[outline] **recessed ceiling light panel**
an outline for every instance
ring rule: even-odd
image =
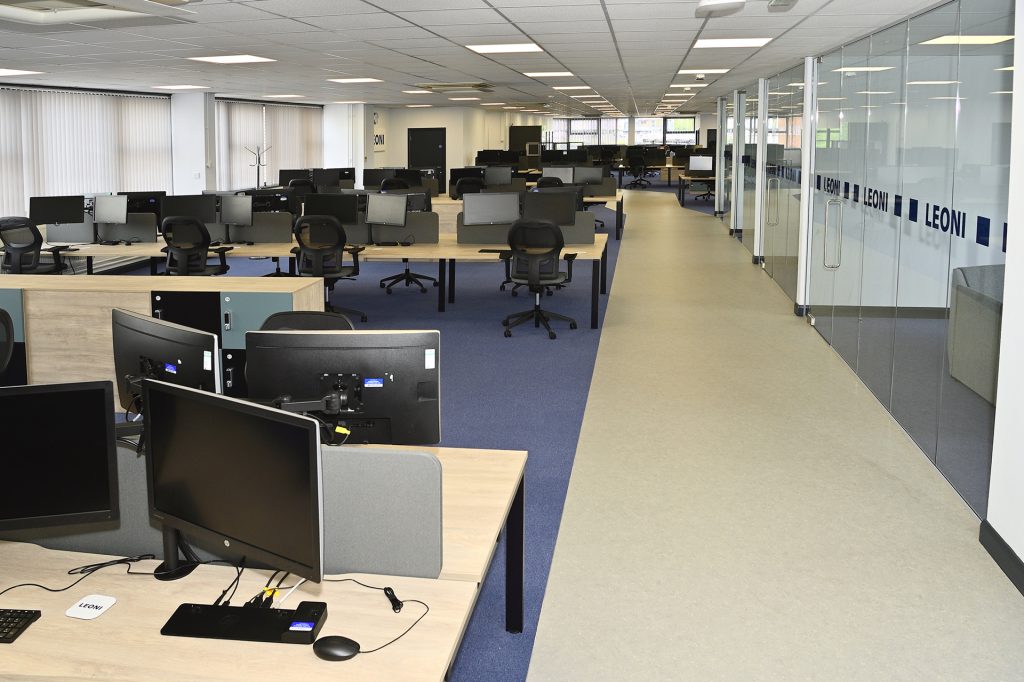
[[[573,72],[564,71],[560,72],[526,72],[522,75],[535,78],[558,77],[571,77],[575,74],[571,73]]]
[[[0,76],[12,76],[35,75],[44,73],[45,72],[31,71],[27,70],[9,69],[4,69],[0,68]]]
[[[919,43],[921,45],[990,45],[1002,43],[1013,39],[1014,35],[946,35],[938,37]]]
[[[466,45],[467,48],[480,54],[516,53],[533,52],[543,52],[543,49],[534,43],[519,43],[515,44],[470,45]]]
[[[162,86],[153,86],[152,85],[153,89],[172,90],[179,90],[181,91],[186,90],[209,89],[208,86],[188,85],[164,85]]]
[[[188,58],[191,60],[219,64],[236,64],[253,63],[274,62],[277,60],[251,55],[225,55],[221,56],[197,57]]]
[[[338,83],[347,84],[370,83],[376,83],[383,82],[379,79],[371,78],[339,78],[335,79],[328,79],[328,81]]]
[[[758,48],[763,46],[772,40],[771,38],[739,38],[735,39],[700,39],[696,41],[693,47],[698,49],[711,48]]]

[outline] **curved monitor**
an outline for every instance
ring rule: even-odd
[[[0,388],[0,429],[3,433],[4,478],[9,482],[0,498],[0,530],[33,529],[117,520],[119,513],[112,384],[108,381],[47,385],[32,385]],[[59,419],[59,428],[38,426],[41,415],[51,415]]]
[[[112,309],[113,351],[119,401],[123,409],[128,411],[140,396],[140,381],[145,378],[154,379],[216,393],[222,393],[221,380],[219,342],[215,334],[164,321],[122,309]]]
[[[357,331],[251,331],[246,333],[246,376],[250,400],[280,406],[285,410],[311,413],[331,424],[339,424],[352,433],[344,441],[350,443],[435,444],[440,441],[439,353],[440,331]]]

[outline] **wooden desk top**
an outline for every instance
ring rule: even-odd
[[[361,654],[345,662],[320,661],[308,645],[243,642],[160,636],[159,630],[180,603],[212,603],[237,574],[232,567],[205,565],[179,581],[160,582],[147,575],[125,575],[124,565],[100,570],[66,592],[50,593],[37,588],[18,588],[2,596],[3,608],[41,609],[42,615],[12,644],[4,645],[0,677],[6,680],[99,680],[120,682],[201,680],[240,681],[315,680],[336,676],[351,680],[442,680],[453,659],[477,597],[477,584],[470,582],[356,574],[347,575],[374,586],[392,586],[400,599],[418,599],[428,604],[431,612],[405,636],[380,652]],[[351,583],[304,583],[283,606],[293,608],[302,600],[327,601],[328,617],[320,636],[342,634],[358,641],[365,650],[377,647],[402,633],[424,610],[419,604],[409,604],[397,615],[381,593]],[[30,544],[2,542],[0,548],[0,589],[24,582],[36,582],[52,587],[65,587],[77,578],[66,573],[70,568],[111,559],[107,556],[49,550]],[[86,621],[66,617],[64,611],[89,593],[116,597],[118,602],[96,620]],[[245,570],[233,604],[240,605],[263,587],[270,572],[262,570]],[[132,571],[154,571],[157,561],[144,561],[133,565]]]
[[[496,546],[496,540],[503,527],[519,483],[524,475],[527,458],[527,451],[470,449],[415,446],[381,446],[367,445],[368,449],[378,447],[390,450],[403,449],[420,452],[429,452],[437,456],[442,466],[442,489],[443,564],[440,579],[482,582],[490,565]]]
[[[469,262],[491,262],[500,260],[497,253],[480,253],[480,249],[499,249],[502,245],[488,244],[457,244],[457,235],[453,233],[441,233],[437,244],[415,244],[408,247],[391,247],[369,246],[360,254],[360,258],[367,261],[408,259],[422,261],[436,261],[440,259],[452,259]],[[563,253],[576,253],[578,260],[599,260],[607,244],[608,234],[595,234],[594,244],[567,244]]]
[[[312,286],[319,292],[323,285],[320,279],[311,277],[299,278],[282,277],[276,278],[220,276],[216,277],[189,277],[118,275],[88,276],[49,276],[0,274],[0,289],[7,288],[37,291],[56,291],[146,293],[153,290],[165,290],[229,292],[270,292],[291,293],[302,292]],[[99,247],[106,249],[118,248],[127,249],[135,247]]]

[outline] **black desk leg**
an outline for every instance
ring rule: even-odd
[[[600,278],[601,282],[600,287],[601,285],[600,293],[607,295],[607,289],[608,250],[606,244],[601,256],[600,264],[601,272],[601,276]]]
[[[680,202],[681,206],[685,207],[686,191],[686,183],[680,178]]]
[[[448,295],[447,299],[449,304],[453,304],[455,301],[455,271],[456,259],[448,259]]]
[[[592,282],[591,315],[591,329],[598,329],[598,315],[599,293],[601,281],[601,261],[596,259],[592,263]]]
[[[616,203],[616,239],[621,240],[623,230],[624,218],[624,210],[623,199],[620,198]]]
[[[523,629],[524,611],[524,519],[525,473],[520,482],[512,502],[505,524],[506,558],[506,631],[513,633],[521,633]]]
[[[295,257],[288,257],[288,274],[294,276],[296,273],[296,261]]]
[[[438,312],[444,312],[447,292],[446,275],[446,259],[438,259]]]
[[[624,169],[620,168],[621,169],[617,169],[618,175],[618,188],[621,189],[623,184],[623,181]]]
[[[150,261],[150,275],[158,275],[158,265],[159,259],[151,256]]]
[[[93,265],[93,256],[86,256],[86,268],[87,274],[94,274]]]

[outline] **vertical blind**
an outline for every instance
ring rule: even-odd
[[[217,147],[218,188],[222,190],[242,189],[255,186],[257,181],[256,158],[249,150],[267,150],[262,159],[266,165],[259,172],[260,183],[276,183],[279,169],[319,167],[323,162],[323,142],[322,137],[323,113],[320,107],[297,106],[227,101],[217,101]]]
[[[169,98],[39,90],[0,89],[0,193],[0,215],[26,215],[29,196],[69,195],[123,191],[171,190],[172,175],[170,103]]]

